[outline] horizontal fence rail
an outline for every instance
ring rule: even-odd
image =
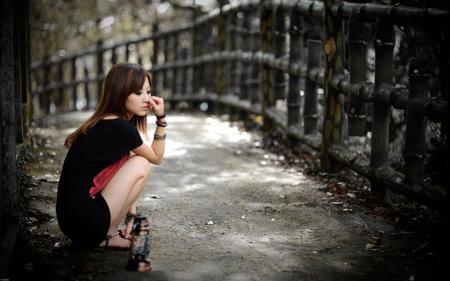
[[[442,29],[450,24],[450,11],[337,0],[315,1],[281,1],[246,1],[226,5],[198,18],[193,22],[171,30],[160,30],[158,25],[154,24],[152,34],[124,42],[106,45],[101,42],[89,49],[62,57],[45,58],[32,64],[32,86],[37,112],[47,114],[60,110],[77,110],[94,106],[99,97],[102,82],[108,68],[118,62],[135,62],[141,64],[152,73],[153,93],[163,97],[169,102],[208,103],[221,111],[262,115],[268,129],[279,128],[292,140],[303,144],[312,153],[320,153],[322,169],[334,169],[339,165],[347,166],[371,180],[373,192],[383,194],[386,187],[431,206],[442,208],[448,203],[446,186],[426,183],[425,169],[427,124],[432,123],[438,126],[449,117],[447,100],[430,91],[430,71],[427,61],[422,58],[409,58],[408,63],[400,66],[395,63],[396,46],[400,43],[399,27],[429,28]],[[390,116],[395,109],[405,116],[404,128],[403,167],[397,170],[389,161]],[[352,140],[362,138],[370,147],[370,151],[352,149]],[[375,60],[375,67],[369,64],[368,57]],[[404,72],[394,71],[401,66]]]

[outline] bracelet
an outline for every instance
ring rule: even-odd
[[[162,121],[158,119],[156,122],[156,125],[159,127],[166,127],[167,126],[167,122],[166,121]]]
[[[155,115],[158,120],[161,119],[165,118],[166,117],[166,113],[164,111],[163,114],[160,116]]]
[[[165,140],[166,136],[166,134],[162,135],[159,135],[155,133],[154,136],[154,140],[157,141],[161,140]]]

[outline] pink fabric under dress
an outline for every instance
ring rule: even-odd
[[[121,167],[129,158],[131,156],[127,155],[126,155],[113,164],[107,167],[94,177],[93,182],[94,185],[90,188],[89,192],[91,198],[95,198],[95,195],[103,190],[111,179]]]

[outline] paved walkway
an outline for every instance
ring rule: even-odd
[[[294,168],[284,168],[278,164],[277,156],[260,148],[262,142],[257,135],[246,133],[216,117],[178,114],[168,116],[167,149],[164,164],[152,167],[152,176],[138,202],[138,210],[151,218],[152,230],[151,255],[154,271],[145,273],[126,272],[127,253],[97,249],[90,251],[74,248],[59,230],[55,218],[54,205],[59,172],[66,151],[62,146],[64,137],[87,117],[89,113],[70,113],[48,120],[42,127],[34,129],[36,158],[31,168],[34,183],[26,189],[28,201],[26,216],[32,249],[23,249],[24,263],[18,266],[24,280],[30,278],[44,280],[274,280],[412,280],[421,273],[401,255],[417,247],[413,242],[405,243],[410,237],[385,221],[366,212],[351,212],[351,206],[344,206],[330,193],[323,192],[325,184],[309,178]]]

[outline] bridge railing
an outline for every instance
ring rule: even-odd
[[[33,64],[33,95],[36,101],[36,110],[47,114],[59,110],[74,110],[95,105],[106,70],[116,62],[132,61],[144,65],[152,74],[154,93],[164,97],[170,102],[210,103],[216,110],[263,116],[267,129],[279,128],[292,140],[320,153],[322,169],[333,169],[344,165],[369,178],[374,192],[383,195],[385,187],[430,205],[444,207],[448,201],[446,186],[426,183],[425,162],[427,156],[427,122],[438,126],[449,117],[447,101],[430,90],[430,67],[424,58],[410,58],[404,66],[393,60],[402,41],[398,31],[403,27],[409,27],[442,29],[450,23],[450,11],[335,0],[317,1],[299,1],[243,1],[238,4],[226,5],[198,18],[192,23],[170,30],[159,30],[155,24],[151,35],[108,46],[101,44],[79,53],[56,58],[48,58]],[[391,111],[397,111],[405,116],[403,167],[395,170],[389,160]],[[370,144],[370,151],[354,150],[351,145],[354,138]]]

